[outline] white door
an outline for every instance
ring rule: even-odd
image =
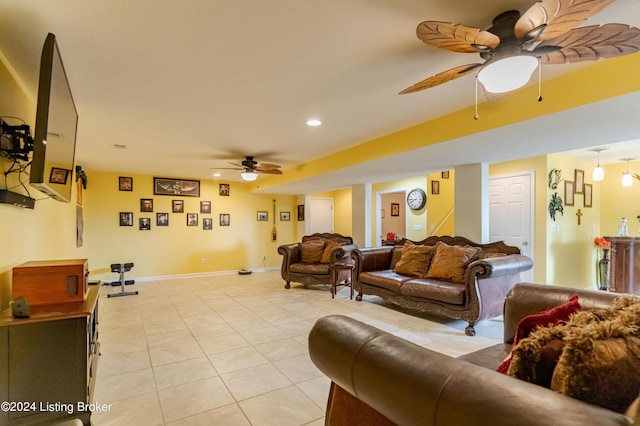
[[[532,188],[533,184],[533,172],[526,172],[519,174],[494,176],[489,178],[490,229],[490,242],[503,241],[508,245],[519,247],[522,254],[533,259],[533,247],[534,243],[533,226],[533,209],[534,205]],[[533,281],[533,269],[520,274],[522,281]]]
[[[310,200],[310,210],[309,214],[310,228],[310,233],[333,233],[333,199],[329,198],[312,198]]]

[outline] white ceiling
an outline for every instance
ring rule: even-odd
[[[77,160],[85,169],[189,178],[210,179],[213,170],[253,154],[257,160],[281,164],[285,169],[472,105],[474,101],[474,80],[471,75],[420,93],[398,96],[398,92],[414,83],[446,69],[479,60],[477,55],[454,53],[427,46],[416,38],[415,27],[423,20],[441,20],[488,29],[494,16],[508,9],[527,10],[533,0],[403,0],[329,0],[314,2],[307,0],[187,0],[121,0],[99,1],[75,0],[0,0],[0,51],[35,99],[41,46],[48,31],[56,35],[79,114]],[[374,181],[452,167],[469,162],[505,160],[571,149],[588,159],[596,156],[586,148],[640,138],[637,122],[639,99],[635,94],[601,104],[496,130],[490,139],[475,136],[437,146],[271,189],[283,193],[306,193],[341,187],[370,178]],[[640,27],[640,0],[618,0],[590,20],[588,24],[618,22]],[[602,163],[640,155],[640,145],[636,139],[619,156],[614,148],[601,154]],[[545,79],[578,69],[583,64],[545,67]],[[313,129],[304,124],[308,118],[320,118],[324,124]],[[239,172],[226,170],[222,179],[239,180]],[[466,149],[474,139],[481,139],[482,150]],[[116,150],[113,144],[126,145],[127,150]],[[517,130],[518,145],[512,144]],[[555,131],[542,134],[546,127]],[[461,149],[442,149],[452,145]]]

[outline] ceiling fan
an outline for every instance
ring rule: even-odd
[[[282,174],[281,167],[280,165],[255,161],[253,156],[246,156],[244,160],[240,164],[231,162],[228,163],[236,167],[229,168],[219,168],[217,169],[236,170],[242,170],[241,175],[244,181],[255,181],[259,174]]]
[[[458,24],[434,21],[424,21],[417,26],[417,37],[427,44],[459,53],[478,53],[485,62],[463,65],[444,71],[408,87],[398,94],[412,93],[440,85],[478,70],[477,78],[487,93],[504,93],[521,87],[527,83],[535,69],[542,64],[558,64],[610,58],[640,51],[640,29],[622,24],[613,23],[600,26],[596,25],[576,28],[589,17],[596,14],[610,4],[614,0],[543,0],[535,3],[523,14],[515,10],[503,12],[494,19],[492,27],[486,30],[482,30]]]

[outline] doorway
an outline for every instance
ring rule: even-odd
[[[384,241],[388,239],[388,234],[394,234],[398,239],[405,238],[407,234],[406,225],[407,220],[406,215],[406,191],[402,190],[396,190],[377,194],[378,209],[377,220],[377,226],[378,246]]]
[[[490,242],[503,241],[508,245],[519,247],[522,254],[533,259],[534,243],[533,221],[535,204],[533,196],[533,185],[535,172],[531,171],[526,172],[494,176],[489,178],[489,205],[490,225],[489,234]],[[533,282],[533,269],[521,274],[522,281]]]
[[[309,216],[310,228],[310,234],[317,233],[333,233],[334,226],[333,207],[333,198],[327,198],[311,197],[310,202]]]

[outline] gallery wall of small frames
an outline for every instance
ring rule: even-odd
[[[203,230],[212,230],[213,226],[212,209],[212,202],[207,200],[199,201],[199,212],[185,212],[184,199],[171,199],[171,212],[154,211],[154,198],[140,198],[139,207],[140,216],[137,221],[138,230],[151,230],[155,218],[155,227],[167,227],[176,221],[184,222],[188,227],[197,227],[201,226]],[[154,178],[154,195],[171,196],[200,196],[200,181],[162,178]],[[132,227],[136,225],[133,211],[119,212],[119,225]],[[119,177],[119,191],[133,191],[133,177]],[[219,226],[230,226],[231,220],[229,213],[220,213],[219,218]],[[230,185],[222,182],[219,186],[219,196],[230,197]]]
[[[136,222],[134,218],[134,211],[119,212],[119,226],[132,227],[137,225],[139,230],[144,231],[151,230],[152,226],[167,227],[176,222],[185,224],[190,227],[200,227],[204,230],[212,230],[214,222],[212,215],[212,202],[208,200],[199,201],[199,211],[185,211],[185,203],[183,199],[171,199],[171,212],[154,211],[154,198],[140,198],[139,203],[140,216]],[[200,181],[163,178],[154,178],[154,195],[169,196],[184,196],[191,197],[200,195]],[[133,191],[133,177],[119,177],[119,191]],[[229,213],[220,213],[218,219],[218,226],[227,227],[231,226],[231,217]],[[219,183],[219,196],[230,197],[230,185],[225,183]],[[269,216],[267,211],[257,211],[257,221],[269,221]],[[291,212],[284,211],[280,213],[280,221],[290,221]]]

